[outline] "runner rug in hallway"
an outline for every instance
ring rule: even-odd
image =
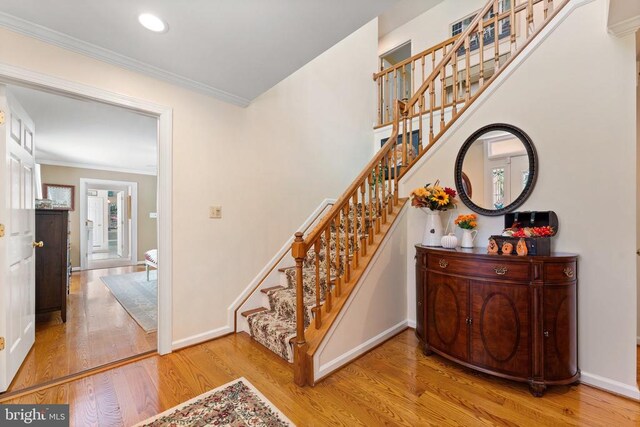
[[[108,287],[111,292],[121,305],[138,324],[148,333],[153,332],[157,330],[157,300],[158,296],[157,287],[157,271],[150,271],[150,280],[147,281],[146,272],[139,272],[126,274],[105,276],[101,277],[102,282]]]
[[[270,427],[293,426],[295,425],[270,402],[250,383],[246,379],[241,377],[192,399],[168,410],[135,426],[136,427],[185,426],[266,426]]]

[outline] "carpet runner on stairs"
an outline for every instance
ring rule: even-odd
[[[289,362],[293,363],[293,350],[292,341],[296,334],[296,278],[295,267],[285,269],[286,287],[267,291],[270,309],[247,315],[251,337],[275,353]],[[313,318],[312,308],[316,305],[316,289],[315,250],[311,247],[303,264],[303,282],[305,313],[305,330]],[[319,256],[320,266],[320,300],[323,305],[327,289],[326,272],[326,243],[323,235],[320,244]],[[369,235],[363,231],[368,230],[369,223],[368,206],[365,210],[365,230],[361,226],[361,213],[362,205],[358,204],[356,209],[357,217],[355,228],[359,247],[359,238]],[[336,243],[338,235],[336,228],[332,227],[330,238],[330,255],[332,276],[336,271]],[[350,256],[354,253],[354,210],[351,204],[349,226]],[[345,251],[344,238],[346,225],[343,217],[340,224],[340,250],[342,265],[345,261]],[[337,272],[342,275],[342,270]]]

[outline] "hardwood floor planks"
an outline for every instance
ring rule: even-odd
[[[244,334],[232,335],[178,351],[166,356],[154,356],[82,379],[25,396],[8,403],[71,403],[72,425],[129,426],[241,376],[245,377],[298,426],[451,426],[455,425],[546,426],[573,425],[602,426],[636,426],[640,424],[640,404],[584,385],[550,388],[543,398],[534,398],[529,394],[527,385],[496,378],[461,367],[438,356],[424,357],[412,330],[408,330],[363,356],[313,387],[299,388],[292,383],[292,367]]]
[[[36,342],[8,390],[13,392],[37,385],[155,349],[157,338],[156,332],[147,334],[130,316],[101,281],[100,277],[112,274],[124,274],[136,271],[143,271],[144,267],[136,266],[78,272],[72,274],[68,299],[67,323],[63,323],[58,311],[37,316],[36,331]]]

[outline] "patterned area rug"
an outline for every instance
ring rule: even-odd
[[[191,426],[195,427],[204,426],[266,426],[270,427],[295,425],[273,405],[250,383],[242,377],[196,397],[186,402],[138,424],[133,427],[156,427]]]
[[[108,287],[113,295],[134,320],[148,333],[156,331],[158,322],[157,315],[157,301],[158,297],[157,286],[157,270],[150,271],[150,280],[146,281],[146,272],[140,272],[127,274],[106,276],[101,277],[102,282]]]

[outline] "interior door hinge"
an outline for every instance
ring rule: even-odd
[[[5,233],[5,228],[4,224],[0,224],[0,238],[4,237]]]
[[[5,348],[5,339],[4,337],[0,337],[0,351],[4,350]]]
[[[5,121],[5,115],[4,111],[0,111],[0,125],[4,125]]]

